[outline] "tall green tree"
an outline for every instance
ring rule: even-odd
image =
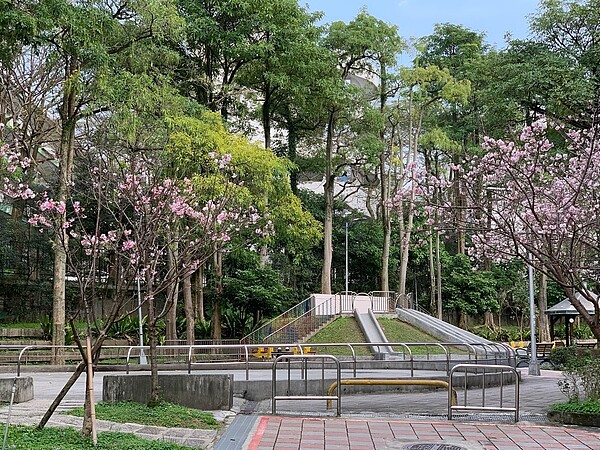
[[[356,115],[359,95],[363,102],[370,102],[375,98],[376,90],[369,80],[369,74],[376,74],[375,65],[379,62],[390,64],[397,47],[401,41],[397,34],[397,28],[373,17],[363,10],[350,23],[335,22],[330,25],[323,44],[337,56],[338,82],[328,95],[325,146],[325,183],[324,254],[321,278],[321,293],[331,293],[332,241],[333,212],[336,170],[336,158],[344,147],[352,148],[352,141],[343,141],[337,134],[344,129],[344,123],[359,123]],[[379,130],[383,129],[383,118],[370,106],[364,106],[363,124],[370,124],[362,130],[364,139],[357,139],[354,149],[363,153],[363,159],[374,162],[374,158],[382,153],[383,144],[380,139]],[[375,136],[371,134],[373,130],[377,130]],[[347,163],[342,161],[341,168]]]

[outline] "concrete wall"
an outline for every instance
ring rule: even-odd
[[[15,390],[14,403],[19,403],[31,400],[34,398],[33,377],[13,377],[9,378],[0,378],[0,402],[10,403],[13,385],[15,385]]]
[[[233,375],[159,374],[160,395],[161,399],[172,403],[202,410],[230,410],[233,406]],[[131,401],[146,404],[150,399],[151,379],[149,374],[125,374],[121,375],[106,375],[103,379],[103,402],[116,403],[120,401]]]

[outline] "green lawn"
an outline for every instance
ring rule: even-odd
[[[93,445],[91,438],[83,438],[78,430],[67,428],[45,428],[40,430],[32,426],[9,426],[6,443],[8,449],[17,450],[134,450],[189,450],[189,447],[183,446],[162,441],[153,441],[139,438],[131,434],[112,432],[98,432],[97,446]]]
[[[336,343],[363,343],[367,341],[354,317],[339,317],[330,324],[307,341],[307,344]],[[408,324],[397,319],[387,318],[379,318],[378,321],[383,330],[385,335],[389,342],[401,342],[405,343],[414,342],[422,343],[429,342],[438,342],[435,338]],[[352,352],[346,347],[329,346],[325,347],[319,347],[317,352],[331,354],[335,356],[350,356]],[[356,354],[363,356],[370,354],[369,347],[355,347]],[[411,351],[415,354],[422,354],[426,353],[425,347],[411,347]],[[441,353],[441,351],[430,347],[430,352],[437,353]],[[398,347],[394,350],[401,351],[402,347]]]
[[[143,425],[197,429],[217,429],[220,425],[214,418],[212,414],[194,409],[170,403],[164,402],[152,407],[143,404],[132,402],[122,402],[115,404],[101,402],[96,405],[95,413],[98,419],[121,423],[135,423]],[[83,407],[70,410],[69,414],[81,417],[83,416]]]

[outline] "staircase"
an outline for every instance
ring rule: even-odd
[[[339,304],[340,300],[337,294],[332,296],[317,305],[312,296],[305,300],[241,339],[241,344],[282,344],[287,343],[292,344],[304,341],[328,324],[340,315],[340,311]]]
[[[372,291],[368,293],[342,292],[333,295],[327,294],[315,294],[296,305],[256,330],[241,339],[241,344],[292,344],[304,342],[336,318],[344,314],[355,314],[356,312],[393,313],[396,307],[397,301],[395,293],[386,291]]]

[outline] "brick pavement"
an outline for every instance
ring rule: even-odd
[[[302,450],[306,449],[347,450],[410,449],[411,445],[420,444],[419,450],[432,449],[465,450],[577,450],[581,449],[596,450],[600,449],[600,433],[575,427],[543,426],[512,424],[468,423],[458,422],[420,422],[401,420],[395,420],[339,418],[318,418],[267,416],[261,416],[257,421],[254,430],[241,447],[248,450]]]
[[[553,425],[548,423],[545,414],[550,404],[565,400],[555,383],[562,377],[559,372],[542,371],[542,377],[530,377],[524,371],[520,394],[521,406],[520,422],[512,424],[513,414],[489,413],[457,414],[452,421],[447,421],[446,392],[351,395],[342,398],[342,418],[334,417],[333,410],[327,410],[323,401],[284,401],[277,404],[277,415],[270,415],[271,407],[269,400],[259,402],[254,408],[254,416],[238,415],[213,450],[310,450],[314,449],[353,450],[397,449],[402,450],[538,450],[579,449],[600,450],[600,432],[594,429]],[[469,403],[479,401],[482,393],[475,390],[469,393]],[[245,428],[236,434],[238,420],[245,420]],[[491,391],[486,398],[492,403],[498,399]],[[247,421],[252,421],[253,425],[250,429]]]

